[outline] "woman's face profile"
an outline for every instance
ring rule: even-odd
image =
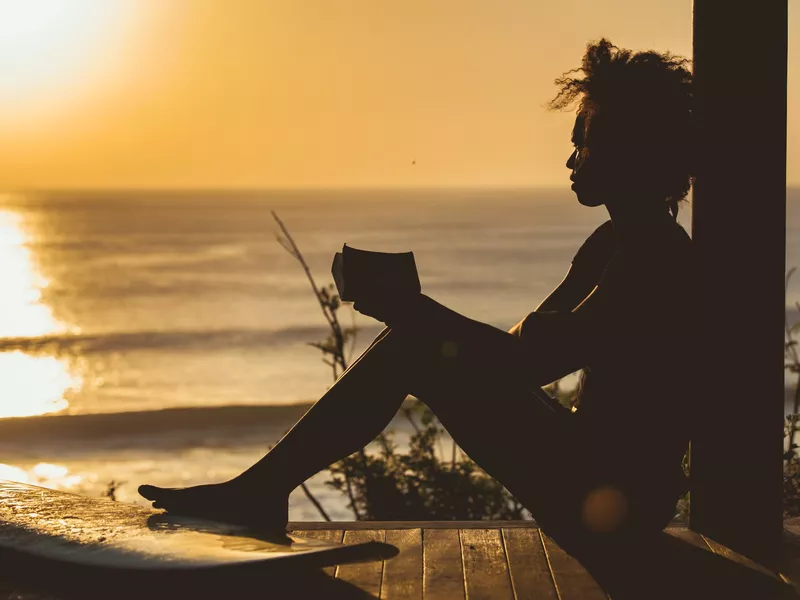
[[[583,205],[593,207],[603,205],[616,193],[622,192],[625,185],[632,182],[634,175],[631,171],[631,164],[626,168],[621,153],[622,149],[604,141],[601,126],[589,119],[588,128],[585,114],[579,113],[576,118],[572,134],[572,142],[575,148],[566,163],[566,167],[572,171],[570,179],[573,183],[571,188],[575,193],[579,202]]]

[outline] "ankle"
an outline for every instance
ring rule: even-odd
[[[288,484],[281,479],[255,469],[251,468],[232,479],[229,483],[241,488],[247,493],[254,493],[259,495],[285,499],[287,503],[290,494],[297,485]]]

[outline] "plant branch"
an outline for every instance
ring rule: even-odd
[[[407,419],[410,423],[417,434],[420,433],[420,428],[412,418],[411,409],[403,407],[402,410]]]
[[[305,483],[301,483],[301,487],[303,491],[307,497],[317,509],[325,520],[330,522],[331,519],[320,503],[313,495]]]
[[[344,474],[346,485],[346,489],[349,500],[356,520],[361,520],[361,516],[358,510],[352,487],[352,483],[348,473]]]
[[[786,342],[785,347],[791,357],[790,371],[793,368],[798,375],[798,381],[795,387],[795,392],[793,402],[793,415],[797,415],[800,410],[800,359],[796,347],[797,345],[793,337],[792,329],[789,324],[788,315],[786,313],[785,318]],[[788,446],[787,453],[788,451],[789,461],[794,454],[794,448],[795,438],[797,431],[797,418],[792,418],[789,425]],[[793,267],[787,274],[785,281],[785,294],[788,295],[788,289],[789,281],[796,269]],[[796,304],[799,311],[800,305]]]

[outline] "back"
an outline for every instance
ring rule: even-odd
[[[613,464],[622,471],[636,475],[642,482],[670,480],[672,485],[690,439],[689,407],[697,388],[698,362],[694,355],[697,348],[694,302],[696,281],[691,239],[679,224],[674,223],[659,230],[633,239],[619,249],[606,268],[595,292],[603,296],[601,351],[585,366],[578,395],[577,417],[585,426],[596,459],[605,465]]]

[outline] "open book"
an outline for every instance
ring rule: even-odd
[[[391,253],[370,251],[357,249],[344,244],[342,252],[337,252],[334,257],[331,271],[341,300],[347,302],[356,301],[360,295],[372,293],[379,289],[390,293],[411,294],[422,292],[413,252]]]

